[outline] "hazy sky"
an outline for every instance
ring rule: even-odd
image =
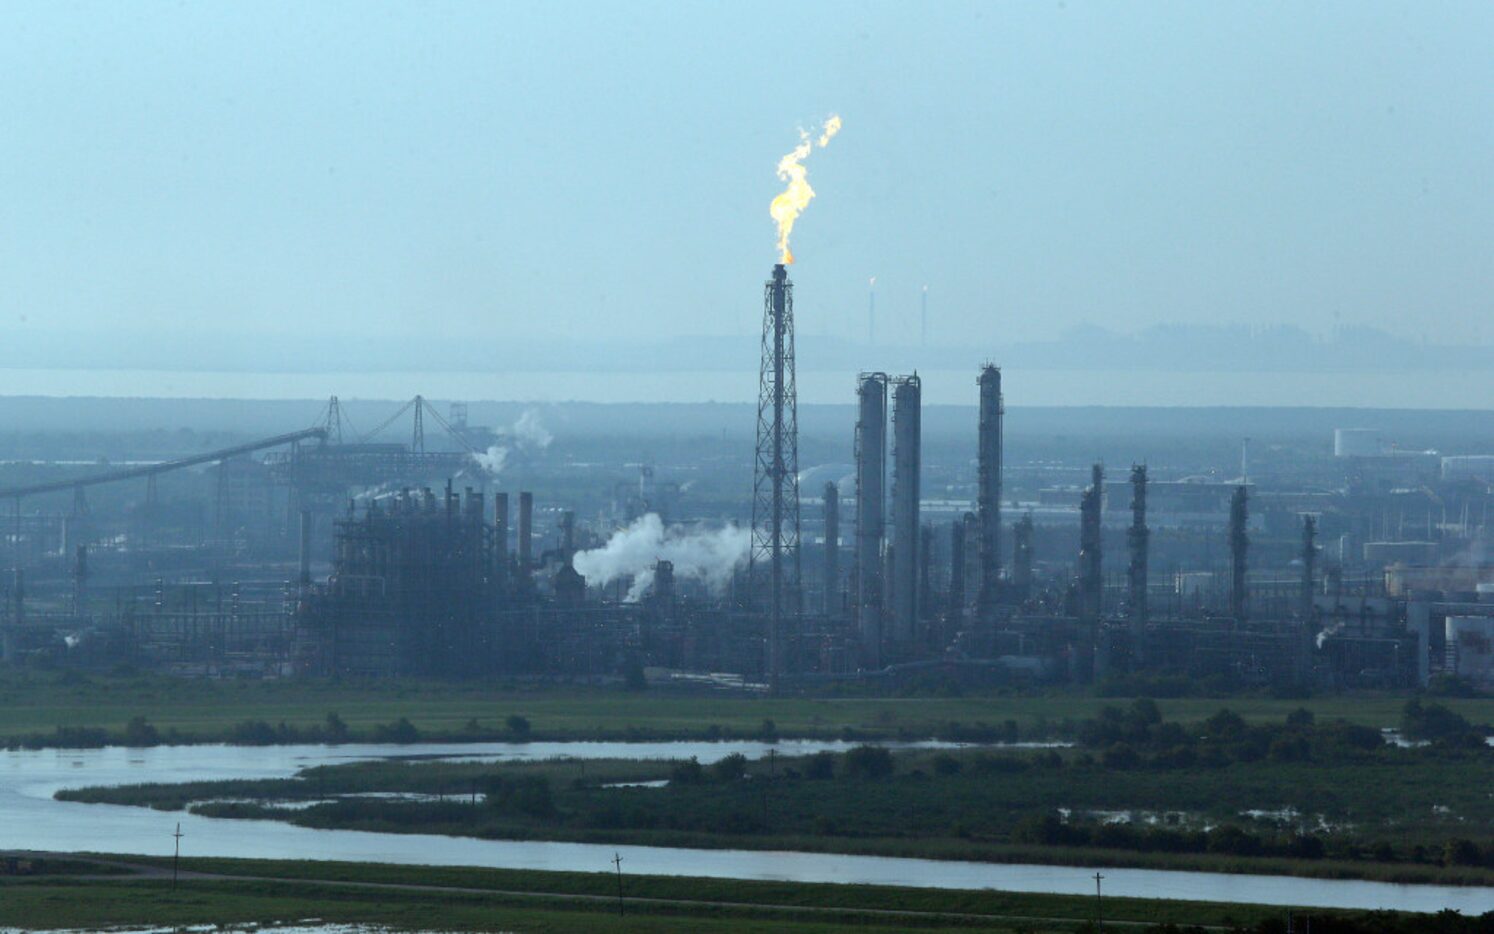
[[[1494,294],[1494,4],[1487,3],[1067,3],[288,4],[8,3],[0,8],[0,311],[6,330],[195,329],[311,339],[447,330],[456,341],[528,337],[732,334],[754,328],[774,251],[768,202],[779,189],[773,166],[805,127],[836,111],[845,118],[841,136],[808,162],[817,198],[794,236],[800,332],[864,336],[868,276],[876,275],[886,339],[912,336],[920,285],[930,284],[931,340],[977,343],[1055,336],[1086,321],[1128,330],[1159,322],[1293,322],[1326,333],[1338,319],[1441,340],[1494,339],[1489,297]]]

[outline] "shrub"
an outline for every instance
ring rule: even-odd
[[[502,811],[514,811],[531,817],[546,818],[554,815],[555,809],[553,795],[549,779],[543,776],[525,776],[511,779],[495,776],[489,778],[485,784],[486,802],[489,806]]]
[[[1268,755],[1271,760],[1281,762],[1295,762],[1304,761],[1309,758],[1309,744],[1306,738],[1301,736],[1279,737],[1270,744]]]
[[[392,724],[378,724],[374,730],[374,739],[379,742],[388,742],[406,744],[418,742],[420,737],[419,731],[407,718],[401,717],[398,721]]]
[[[1246,728],[1245,722],[1241,716],[1226,708],[1224,708],[1204,721],[1204,727],[1208,735],[1212,738],[1228,738],[1237,736],[1245,732]]]
[[[1444,850],[1444,860],[1448,865],[1461,866],[1476,866],[1481,865],[1483,857],[1481,849],[1473,840],[1458,838],[1447,841]]]
[[[124,733],[124,745],[131,747],[145,747],[158,745],[160,738],[157,729],[142,716],[135,716],[128,721]]]
[[[952,776],[961,771],[962,763],[956,757],[946,754],[942,754],[935,757],[932,761],[932,766],[935,773],[942,776]]]
[[[229,731],[229,742],[233,744],[259,746],[275,744],[277,737],[275,729],[264,720],[251,720],[237,722]]]
[[[704,769],[694,756],[689,759],[677,762],[672,766],[670,782],[675,785],[697,785],[703,783],[705,776]]]
[[[325,718],[324,730],[327,740],[333,743],[345,742],[349,734],[349,728],[336,712],[329,712]]]
[[[531,730],[531,726],[530,722],[527,718],[520,715],[510,715],[505,722],[506,726],[510,733],[521,738],[527,738],[530,734]]]
[[[889,776],[894,773],[895,765],[892,755],[886,748],[862,745],[854,748],[845,754],[843,765],[845,774],[850,777],[857,778],[877,779]]]
[[[1155,701],[1149,698],[1143,697],[1135,699],[1132,703],[1130,713],[1132,720],[1144,727],[1162,723],[1162,715]]]
[[[1126,770],[1137,768],[1141,763],[1141,756],[1135,749],[1124,743],[1117,743],[1102,753],[1101,762],[1104,767],[1109,769]]]
[[[1419,699],[1413,698],[1404,706],[1402,718],[1402,731],[1408,738],[1420,740],[1444,740],[1455,739],[1469,733],[1472,727],[1465,718],[1437,703],[1423,705]]]
[[[805,778],[813,780],[825,780],[833,778],[835,756],[830,752],[821,752],[810,756],[804,761],[803,774]]]
[[[719,760],[711,766],[713,776],[717,782],[728,783],[740,780],[747,772],[747,759],[742,753],[734,753]]]

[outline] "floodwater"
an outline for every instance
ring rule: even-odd
[[[56,801],[56,790],[89,785],[285,777],[304,767],[383,757],[445,757],[465,759],[524,760],[551,758],[696,758],[707,764],[737,751],[752,758],[850,748],[843,742],[786,741],[775,744],[756,742],[449,744],[246,747],[218,746],[7,751],[0,754],[0,848],[163,855],[172,853],[172,832],[181,821],[183,855],[261,858],[292,858],[573,871],[606,871],[618,851],[630,873],[1069,894],[1093,894],[1093,868],[1004,864],[794,852],[716,850],[532,841],[497,841],[422,835],[307,829],[279,822],[217,819],[181,812],[156,812],[145,808]],[[1494,910],[1494,888],[1406,885],[1361,881],[1136,869],[1104,869],[1106,895],[1299,906],[1432,912],[1451,907],[1470,915]],[[929,742],[909,745],[925,748],[947,745]]]

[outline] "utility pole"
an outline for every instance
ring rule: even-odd
[[[180,829],[179,821],[173,834],[175,845],[173,861],[173,882],[172,887],[174,892],[177,886],[178,874],[178,866],[180,851],[180,840],[183,835]]]
[[[618,907],[620,916],[624,915],[624,908],[623,885],[620,866],[622,859],[619,854],[615,852],[613,862],[616,868],[618,887]]]
[[[1103,912],[1101,892],[1101,883],[1104,876],[1098,872],[1094,876],[1096,882],[1097,904],[1097,928],[1102,934],[1103,930]]]

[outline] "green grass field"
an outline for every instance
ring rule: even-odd
[[[1046,735],[1070,721],[1091,717],[1103,706],[1125,701],[1072,692],[1030,695],[917,698],[753,698],[682,695],[575,687],[537,689],[408,681],[345,683],[320,680],[272,681],[201,681],[152,676],[112,677],[14,671],[0,673],[0,741],[12,742],[61,727],[96,727],[119,735],[130,718],[142,715],[164,735],[187,741],[223,740],[234,725],[249,719],[304,728],[317,727],[334,711],[348,724],[354,738],[367,738],[374,727],[407,717],[425,737],[461,738],[473,719],[486,731],[501,731],[508,716],[521,715],[531,722],[534,739],[675,738],[757,735],[764,720],[772,720],[783,737],[838,737],[848,730],[865,737],[928,737],[947,733],[949,723],[998,725],[1014,720],[1025,735]],[[1396,725],[1405,697],[1393,695],[1355,695],[1293,700],[1247,697],[1220,699],[1193,698],[1158,701],[1165,717],[1186,723],[1201,720],[1226,705],[1250,720],[1278,720],[1302,705],[1322,719],[1342,718],[1375,728]],[[1445,701],[1474,723],[1494,723],[1494,698]]]
[[[537,931],[745,931],[830,932],[950,927],[976,931],[1063,932],[1087,929],[1096,909],[1094,899],[1085,897],[698,879],[624,876],[625,914],[617,914],[617,877],[607,873],[557,873],[536,871],[401,867],[364,864],[186,858],[181,868],[237,878],[184,879],[174,892],[167,878],[114,881],[8,880],[0,883],[0,925],[34,928],[66,927],[90,929],[119,924],[273,923],[315,918],[330,922],[369,922],[409,929]],[[1146,931],[1153,925],[1252,926],[1284,916],[1283,909],[1192,902],[1105,899],[1104,910],[1108,922],[1130,922],[1125,929]],[[369,885],[426,886],[431,889],[374,888]]]

